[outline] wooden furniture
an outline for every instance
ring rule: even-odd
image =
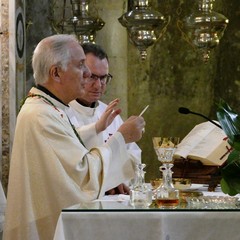
[[[200,162],[202,161],[187,159],[175,159],[174,162],[174,167],[172,168],[173,174],[173,178],[183,178],[190,179],[192,184],[193,183],[202,184],[207,184],[208,186],[208,190],[210,191],[214,191],[216,187],[220,182],[221,178],[220,171],[220,167],[218,166],[214,166],[204,165]]]

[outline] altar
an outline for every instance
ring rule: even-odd
[[[193,240],[200,240],[204,239],[219,240],[225,240],[231,238],[231,240],[239,240],[240,208],[230,209],[190,209],[186,208],[166,209],[151,208],[137,209],[130,206],[126,196],[121,195],[117,196],[111,196],[89,203],[80,203],[62,210],[57,225],[54,240],[73,240],[77,239],[84,240],[88,239],[95,240],[103,239],[106,240],[120,240],[124,239],[135,240]],[[213,193],[206,191],[206,186],[203,192],[205,196],[225,196],[219,189]]]

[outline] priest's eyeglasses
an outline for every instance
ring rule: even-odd
[[[95,74],[92,74],[88,80],[88,83],[93,83],[97,81],[99,79],[102,85],[106,85],[107,84],[111,81],[112,77],[112,76],[111,74],[107,74],[103,76],[99,76]]]

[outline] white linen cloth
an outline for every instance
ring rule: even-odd
[[[129,209],[129,196],[122,195],[104,196],[100,200],[95,200],[97,209],[97,203],[101,201],[100,206],[106,206],[112,201],[118,203],[121,211],[113,210],[107,212],[96,211],[62,212],[59,218],[55,233],[54,240],[90,240],[98,240],[99,238],[106,240],[120,240],[124,239],[129,240],[137,240],[141,239],[146,240],[206,240],[225,240],[231,238],[231,240],[239,240],[239,235],[240,211],[212,211],[214,212],[188,210],[180,212],[172,211],[163,212],[157,211],[132,212],[122,211],[124,208]],[[229,196],[222,192],[219,186],[215,192],[208,192],[207,187],[200,184],[192,184],[191,189],[202,191],[205,196]]]
[[[30,93],[39,94],[50,100],[55,106],[51,104],[43,98],[37,97],[31,97],[27,99],[18,116],[17,121],[11,161],[7,199],[6,218],[4,233],[4,240],[48,240],[53,239],[54,232],[61,209],[79,202],[80,201],[90,201],[102,196],[106,190],[110,189],[123,182],[133,177],[134,171],[132,162],[128,157],[123,137],[119,132],[115,134],[109,139],[108,143],[93,149],[89,152],[80,142],[70,125],[69,120],[65,112],[66,106],[38,89],[32,88]]]
[[[122,125],[123,121],[120,115],[116,116],[113,122],[102,132],[96,136],[95,124],[100,118],[106,109],[107,105],[101,101],[97,101],[95,108],[86,107],[80,104],[75,100],[69,103],[70,107],[67,111],[68,116],[72,123],[78,130],[82,139],[83,139],[85,146],[89,149],[95,146],[101,145],[109,139],[118,129]],[[128,143],[126,145],[128,153],[133,160],[137,163],[141,163],[141,150],[136,143]]]
[[[108,240],[123,240],[121,239],[131,240],[200,240],[206,239],[207,240],[225,240],[231,238],[231,240],[239,240],[239,232],[240,212],[177,212],[119,212],[115,211],[107,212],[98,212],[62,212],[59,219],[54,238],[54,240],[97,240],[101,239]]]

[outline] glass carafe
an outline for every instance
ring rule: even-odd
[[[155,197],[156,203],[159,208],[174,208],[178,206],[179,204],[179,190],[176,189],[173,184],[172,179],[172,173],[171,169],[173,166],[173,164],[164,164],[159,168],[162,173],[162,183],[155,193]]]
[[[143,208],[148,207],[151,205],[152,201],[152,191],[150,187],[145,183],[145,174],[146,172],[142,169],[144,169],[146,165],[144,164],[136,164],[136,167],[135,180],[131,188],[130,193],[130,203],[133,207],[138,208]]]

